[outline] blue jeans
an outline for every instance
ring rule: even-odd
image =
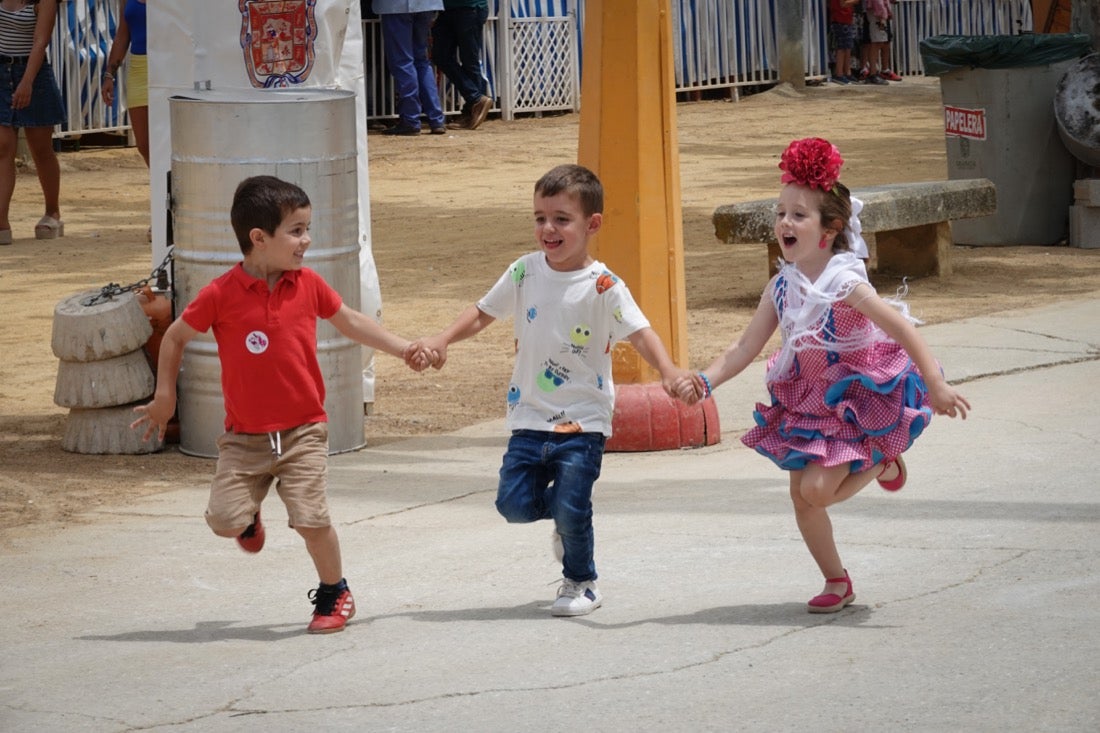
[[[432,30],[432,53],[434,62],[450,81],[465,101],[464,111],[468,111],[470,106],[487,93],[487,83],[481,72],[481,58],[483,47],[483,28],[488,16],[488,8],[460,7],[441,11]]]
[[[594,561],[594,536],[592,524],[592,488],[600,473],[606,437],[599,433],[557,433],[545,431],[517,430],[512,433],[501,467],[496,508],[508,522],[523,523],[552,518],[561,537],[564,551],[563,576],[578,582],[595,580],[597,576]]]
[[[397,107],[401,124],[419,130],[421,113],[425,114],[432,128],[444,127],[445,123],[433,69],[428,56],[428,42],[435,11],[427,12],[384,14],[380,15],[384,49],[389,70],[395,81],[395,90],[398,96]]]

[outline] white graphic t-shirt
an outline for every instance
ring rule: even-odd
[[[625,285],[599,261],[582,270],[561,273],[547,266],[543,253],[535,251],[515,261],[476,306],[494,319],[513,317],[517,351],[512,379],[507,391],[508,428],[568,432],[599,432],[610,437],[615,392],[611,372],[611,345],[650,325]]]

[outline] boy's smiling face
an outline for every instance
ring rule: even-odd
[[[534,230],[536,241],[546,257],[547,264],[556,271],[573,271],[582,269],[593,263],[588,251],[588,239],[599,230],[602,223],[601,213],[585,214],[577,197],[564,192],[550,196],[534,195]]]
[[[259,233],[259,242],[254,238],[254,252],[261,255],[268,271],[294,271],[302,268],[305,254],[311,243],[309,232],[311,220],[311,206],[294,210],[285,216],[273,234],[268,234],[260,229],[253,229],[254,237]]]

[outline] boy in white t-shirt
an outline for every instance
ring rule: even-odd
[[[421,347],[434,353],[434,367],[443,367],[448,344],[476,335],[498,318],[513,316],[516,342],[515,366],[507,392],[508,427],[512,432],[500,472],[496,508],[510,523],[554,519],[563,567],[563,581],[551,610],[554,616],[579,616],[599,608],[603,598],[596,586],[591,498],[593,485],[600,473],[605,442],[611,431],[614,397],[611,362],[611,345],[625,338],[660,375],[667,392],[678,378],[692,373],[675,365],[622,281],[589,255],[588,243],[602,225],[603,188],[595,174],[580,165],[560,165],[547,173],[534,185],[534,236],[540,249],[516,260],[481,300],[465,309],[447,329],[421,341]]]

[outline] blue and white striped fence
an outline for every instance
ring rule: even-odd
[[[489,0],[490,15],[484,30],[483,70],[498,111],[508,120],[516,114],[580,109],[579,87],[585,0]],[[775,0],[671,0],[676,90],[686,92],[770,84],[778,79]],[[121,87],[114,106],[104,105],[98,90],[116,24],[117,0],[63,0],[50,53],[68,111],[67,121],[56,130],[55,137],[77,136],[91,132],[125,132],[129,130]],[[923,74],[918,42],[931,35],[1004,35],[1030,31],[1033,24],[1029,0],[902,0],[895,6],[893,68],[901,74]],[[364,19],[364,38],[368,118],[380,119],[396,117],[392,77],[386,72],[379,21]],[[806,0],[803,20],[806,79],[823,78],[828,72],[826,0]],[[444,80],[440,79],[446,113],[458,113],[462,102]]]
[[[1030,2],[1025,0],[901,0],[895,8],[895,38],[892,48],[896,70],[903,74],[923,74],[924,68],[919,49],[920,40],[937,35],[1012,35],[1033,30],[1033,20]]]
[[[113,132],[126,133],[130,128],[124,104],[125,92],[125,74],[119,74],[114,105],[106,105],[100,94],[100,83],[112,42],[117,21],[118,4],[113,0],[63,0],[59,5],[59,13],[49,51],[49,57],[65,102],[67,120],[55,130],[54,138],[76,137],[89,132]]]

